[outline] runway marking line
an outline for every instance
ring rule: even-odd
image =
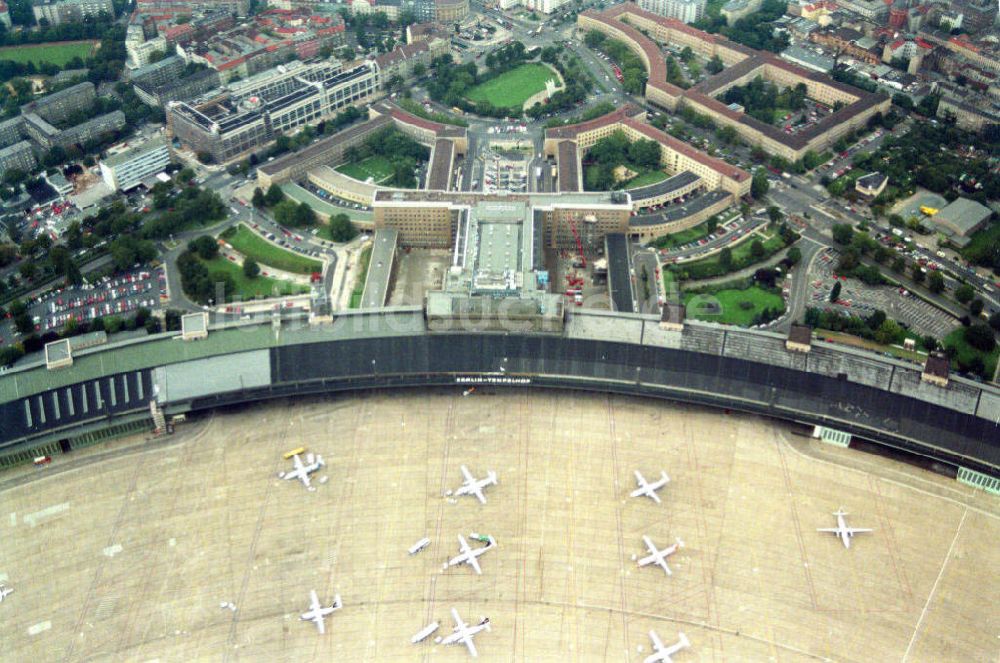
[[[908,645],[900,661],[905,663],[916,640],[923,621],[926,615],[939,583],[951,558],[954,547],[968,514],[968,508],[966,508],[963,513],[962,517],[942,564],[940,569],[922,610]]]

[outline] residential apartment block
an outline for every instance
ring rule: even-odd
[[[166,140],[161,137],[156,137],[146,142],[108,156],[99,163],[103,181],[113,191],[127,191],[137,186],[148,178],[164,170],[171,160],[171,155]]]

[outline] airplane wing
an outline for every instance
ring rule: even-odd
[[[305,487],[311,488],[311,484],[309,474],[303,471],[298,477]]]
[[[295,470],[300,470],[304,467],[301,459],[299,455],[296,454],[292,457]]]
[[[475,570],[480,576],[482,573],[481,568],[476,557],[470,555],[467,561]]]
[[[482,505],[486,503],[486,501],[481,487],[477,486],[472,490],[472,491]]]
[[[646,486],[647,482],[638,470],[634,470],[634,474],[638,487],[642,488]]]
[[[310,610],[315,611],[319,609],[321,605],[319,601],[318,596],[315,590],[311,590],[310,597],[311,595]]]
[[[462,465],[460,468],[466,482],[470,483],[475,481],[475,479],[466,466]]]
[[[817,531],[820,532],[839,533],[841,530],[838,528],[817,528]]]
[[[471,548],[468,544],[465,538],[459,533],[458,538],[460,545],[460,553],[467,554],[471,552]]]
[[[451,610],[453,618],[456,624],[455,630],[462,630],[466,628],[466,624],[464,623],[456,609],[452,608]]]
[[[325,622],[324,618],[320,613],[316,613],[314,620],[317,626],[318,630],[321,635],[325,633]]]
[[[472,637],[468,635],[465,635],[462,640],[467,647],[469,652],[472,657],[477,657],[478,653],[476,648]]]
[[[654,650],[658,652],[666,648],[663,643],[653,629],[649,633],[649,636],[652,642],[652,646]]]
[[[875,531],[870,528],[850,528],[850,527],[843,530],[851,534],[869,532]]]
[[[661,478],[650,486],[651,489],[656,490],[666,485],[669,481],[669,477],[664,473],[662,473]]]

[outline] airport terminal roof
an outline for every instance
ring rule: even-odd
[[[634,201],[639,201],[647,199],[656,198],[672,191],[680,189],[700,180],[700,177],[689,171],[684,171],[678,174],[650,185],[634,189],[628,190]]]
[[[631,279],[628,241],[625,235],[621,233],[611,233],[606,236],[606,256],[608,263],[608,288],[613,310],[620,312],[631,313],[635,310],[633,304],[634,300]]]
[[[450,183],[455,152],[454,141],[448,138],[438,138],[435,142],[427,180],[426,188],[432,190],[447,190]]]
[[[386,304],[389,286],[398,240],[398,230],[390,228],[376,229],[373,240],[373,245],[364,286],[361,304],[361,308],[379,308]]]
[[[574,141],[568,140],[561,140],[558,145],[558,156],[559,192],[576,192],[581,190],[579,155],[577,145]]]

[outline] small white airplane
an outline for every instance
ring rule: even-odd
[[[447,564],[449,567],[465,563],[471,565],[478,574],[482,574],[477,558],[497,545],[493,536],[489,536],[489,542],[485,545],[475,549],[471,548],[463,536],[459,533],[458,537],[460,545],[460,554],[450,559]]]
[[[630,495],[632,497],[646,496],[650,498],[658,504],[662,502],[656,492],[658,490],[664,486],[669,482],[669,478],[665,471],[661,471],[661,478],[653,483],[648,483],[641,473],[637,469],[634,472],[638,488],[632,491]]]
[[[459,615],[456,609],[452,608],[451,610],[453,618],[456,624],[452,633],[441,640],[441,644],[447,645],[454,644],[463,644],[468,648],[469,652],[472,657],[477,657],[478,653],[472,638],[480,632],[484,630],[490,631],[489,618],[484,618],[478,625],[472,626],[465,624]]]
[[[684,649],[689,647],[690,643],[683,632],[679,632],[679,640],[676,644],[666,647],[655,632],[651,630],[649,634],[651,640],[654,653],[644,659],[644,663],[671,663],[673,655]]]
[[[301,458],[298,453],[292,457],[294,468],[288,472],[280,472],[277,477],[287,480],[296,479],[300,480],[307,489],[311,491],[315,490],[310,481],[309,475],[324,467],[325,463],[321,456],[309,453],[306,458],[306,463],[303,463]]]
[[[320,635],[325,633],[324,617],[342,608],[341,596],[337,594],[332,605],[328,607],[322,606],[319,601],[318,596],[315,590],[311,590],[311,601],[309,610],[301,615],[300,619],[304,621],[311,621],[316,624]]]
[[[655,563],[663,569],[668,576],[673,574],[666,562],[666,558],[675,553],[684,543],[678,539],[676,543],[661,550],[657,549],[653,542],[648,536],[644,535],[642,538],[650,554],[647,556],[638,560],[638,564],[640,567]]]
[[[832,514],[837,517],[837,527],[833,528],[817,528],[817,531],[833,533],[840,538],[846,548],[850,548],[850,540],[856,533],[863,533],[872,532],[874,529],[866,528],[852,528],[847,526],[844,516],[848,515],[842,507]]]
[[[6,596],[10,595],[14,591],[13,588],[9,588],[3,585],[0,585],[0,602],[2,602]]]
[[[491,470],[487,472],[487,477],[481,480],[477,480],[471,473],[466,466],[462,465],[461,470],[465,479],[463,485],[454,491],[454,496],[469,495],[475,495],[481,504],[485,504],[486,500],[483,494],[483,489],[490,485],[497,485],[497,476],[495,472]]]

